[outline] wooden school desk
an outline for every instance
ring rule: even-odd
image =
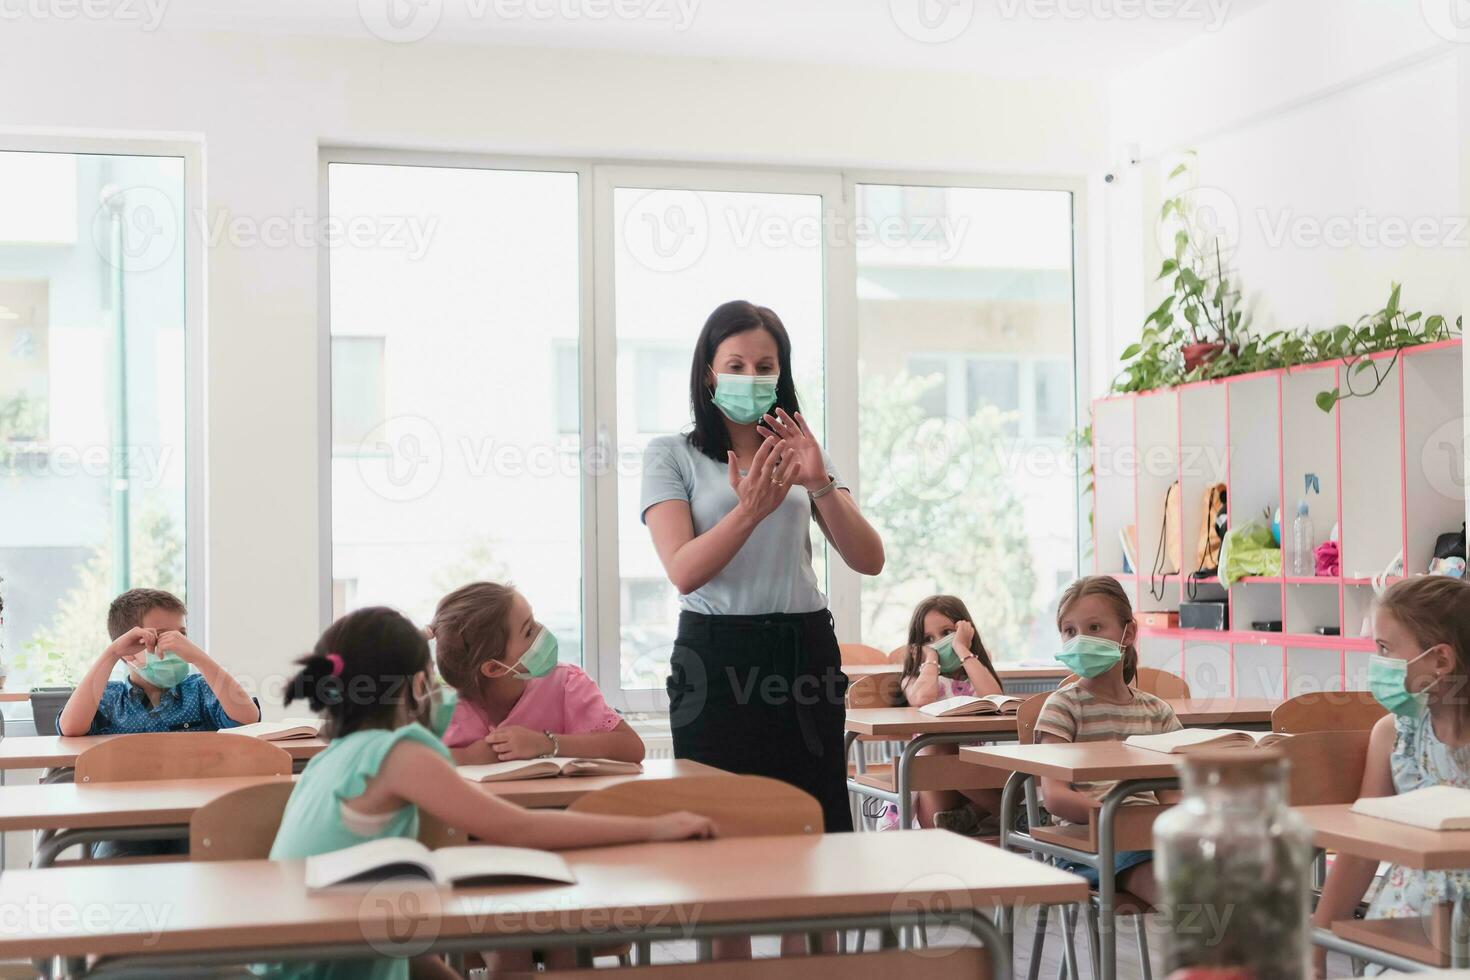
[[[165,840],[188,839],[190,822],[196,810],[241,787],[288,778],[283,776],[246,776],[242,777],[132,781],[82,785],[66,782],[0,787],[0,832],[33,831],[41,833],[30,865],[35,868],[50,867],[68,847],[104,840]],[[647,760],[642,774],[614,776],[541,778],[474,785],[486,792],[531,808],[563,808],[588,793],[627,781],[722,775],[723,771],[689,760]]]
[[[1470,869],[1470,831],[1431,831],[1352,812],[1350,804],[1293,807],[1312,828],[1315,846],[1340,853],[1387,862],[1422,871]],[[1408,955],[1413,946],[1423,946],[1429,936],[1420,918],[1356,920],[1333,924],[1331,929],[1314,929],[1314,940],[1318,945],[1394,969],[1409,971],[1423,971],[1428,965]],[[1450,965],[1458,970],[1470,967],[1470,894],[1461,894],[1452,904],[1450,935]]]
[[[0,909],[16,910],[0,935],[0,957],[57,959],[63,976],[81,972],[87,955],[126,957],[128,967],[188,966],[535,947],[605,946],[612,942],[705,938],[723,935],[877,928],[889,934],[922,922],[946,921],[966,927],[991,950],[994,977],[1010,979],[1010,949],[986,913],[992,905],[1071,904],[1087,900],[1086,881],[1050,866],[939,830],[903,834],[845,834],[734,838],[566,851],[577,884],[502,885],[441,890],[404,880],[309,893],[303,883],[303,862],[188,862],[150,866],[144,876],[134,867],[81,865],[43,871],[14,871],[0,877]]]
[[[1121,816],[1121,802],[1133,793],[1178,788],[1177,762],[1181,756],[1134,747],[1115,741],[1081,743],[979,746],[962,747],[959,756],[967,763],[1011,772],[1003,790],[1000,820],[1000,844],[1087,865],[1099,869],[1099,924],[1101,980],[1116,980],[1116,881],[1112,872],[1115,852],[1149,845],[1152,820],[1167,807],[1132,807],[1136,812]],[[1043,776],[1070,782],[1118,781],[1105,797],[1089,826],[1042,831],[1049,839],[1014,831],[1017,804],[1027,794],[1027,786]],[[1131,839],[1119,840],[1120,824]]]
[[[849,791],[860,796],[879,798],[898,805],[899,827],[906,829],[911,825],[914,790],[996,788],[1003,785],[1003,777],[972,767],[961,766],[953,756],[918,756],[921,749],[934,744],[964,744],[987,740],[1014,740],[1016,736],[1015,715],[981,715],[938,718],[909,707],[894,708],[849,708],[846,713],[845,759],[852,759],[852,747],[860,736],[870,736],[904,743],[894,764],[892,780],[860,771],[847,780]]]
[[[998,788],[1004,785],[1004,775],[983,776],[954,765],[952,757],[918,757],[919,750],[929,745],[1015,741],[1017,717],[1013,714],[936,718],[913,708],[849,708],[846,713],[845,759],[852,760],[852,745],[863,735],[905,743],[894,763],[892,778],[859,772],[848,780],[849,792],[894,803],[899,807],[899,827],[910,827],[913,791]],[[1219,727],[1269,731],[1272,710],[1281,702],[1271,699],[1197,698],[1168,701],[1184,726],[1206,728]]]
[[[127,736],[115,735],[101,735],[72,737],[51,735],[47,736],[11,736],[0,739],[0,771],[23,769],[42,769],[47,771],[42,782],[69,781],[77,756],[86,749],[105,740]],[[292,758],[294,767],[299,771],[308,760],[324,749],[328,743],[320,738],[304,738],[278,741],[271,743],[285,749]]]

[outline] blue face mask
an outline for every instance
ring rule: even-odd
[[[175,653],[167,652],[160,658],[144,655],[148,658],[143,666],[133,668],[140,678],[150,684],[161,689],[171,689],[183,681],[189,675],[189,664]]]
[[[1122,659],[1122,648],[1120,644],[1102,637],[1078,634],[1064,643],[1061,652],[1056,654],[1056,659],[1069,668],[1073,673],[1082,678],[1092,678],[1100,675],[1110,669]]]
[[[949,674],[961,669],[962,665],[959,656],[953,649],[955,634],[951,633],[929,645],[938,653],[938,665],[942,674]]]
[[[555,636],[543,626],[532,644],[513,666],[507,669],[509,675],[523,680],[548,675],[558,662],[558,643]]]
[[[1425,692],[1411,692],[1407,690],[1407,667],[1431,652],[1432,648],[1407,661],[1376,654],[1370,656],[1368,678],[1369,690],[1380,705],[1393,714],[1402,717],[1416,717],[1425,710],[1427,699]]]
[[[759,376],[726,374],[718,374],[712,401],[729,420],[741,424],[750,424],[757,421],[775,406],[777,398],[777,386],[779,375]]]

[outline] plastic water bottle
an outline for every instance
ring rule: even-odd
[[[1312,523],[1306,498],[1300,498],[1297,513],[1292,526],[1292,574],[1297,577],[1306,577],[1315,575],[1314,537]]]

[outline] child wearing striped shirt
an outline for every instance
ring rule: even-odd
[[[1132,735],[1171,732],[1182,727],[1171,706],[1160,698],[1131,688],[1137,669],[1137,624],[1128,597],[1117,581],[1105,575],[1082,578],[1068,587],[1059,601],[1057,623],[1063,646],[1057,658],[1080,679],[1052,694],[1045,703],[1036,723],[1037,742],[1052,743],[1122,740]],[[1043,777],[1041,788],[1046,809],[1062,823],[1087,824],[1092,810],[1114,786],[1113,782],[1073,783]],[[1118,886],[1153,906],[1159,897],[1151,866],[1152,851],[1121,851],[1115,855],[1114,871]],[[1095,869],[1064,861],[1064,867],[1088,879],[1095,889],[1100,884]],[[1150,804],[1160,802],[1153,792],[1130,795],[1124,804]]]

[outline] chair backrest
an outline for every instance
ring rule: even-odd
[[[887,655],[877,648],[865,644],[853,643],[841,643],[839,647],[841,663],[845,665],[879,665],[888,663]]]
[[[784,980],[807,980],[811,977],[839,976],[846,980],[891,980],[895,978],[921,976],[928,980],[988,980],[992,975],[990,958],[986,949],[971,946],[902,950],[887,950],[838,956],[788,956],[682,964],[677,963],[621,968],[616,971],[620,980]],[[582,980],[588,971],[552,971],[537,973],[506,973],[503,980]]]
[[[1370,732],[1363,730],[1296,734],[1282,740],[1272,747],[1281,752],[1290,762],[1289,806],[1350,803],[1358,799],[1363,774],[1366,764]]]
[[[902,704],[901,673],[896,670],[890,673],[873,674],[861,677],[849,685],[846,694],[846,706],[851,708],[894,707]]]
[[[1032,744],[1035,740],[1035,726],[1040,713],[1047,699],[1053,692],[1048,691],[1033,695],[1022,702],[1017,711],[1017,733],[1018,741],[1022,744]]]
[[[628,816],[654,816],[686,810],[715,820],[722,837],[765,836],[823,832],[823,814],[819,802],[811,795],[784,782],[766,777],[742,775],[718,776],[629,781],[586,794],[567,808],[575,812]]]
[[[1387,712],[1369,693],[1361,691],[1331,692],[1324,691],[1299,695],[1283,702],[1273,710],[1271,718],[1271,731],[1294,734],[1309,732],[1370,730]]]
[[[895,665],[901,668],[906,658],[908,650],[908,645],[904,644],[890,651],[887,657],[888,663]]]
[[[57,721],[74,688],[70,687],[35,687],[30,690],[30,702],[36,734],[42,736],[53,736],[58,734]]]
[[[290,779],[281,779],[237,789],[196,810],[190,821],[190,860],[247,860],[267,858],[277,833],[286,803],[295,785]]]
[[[176,732],[121,735],[91,746],[76,756],[75,781],[80,783],[237,776],[291,775],[293,763],[288,752],[278,746],[251,736],[216,732]]]
[[[1134,682],[1130,685],[1136,690],[1151,694],[1166,700],[1187,699],[1192,697],[1188,683],[1177,675],[1160,669],[1142,666],[1137,666]],[[1059,682],[1058,687],[1063,687],[1076,682],[1080,679],[1076,674],[1069,674]]]

